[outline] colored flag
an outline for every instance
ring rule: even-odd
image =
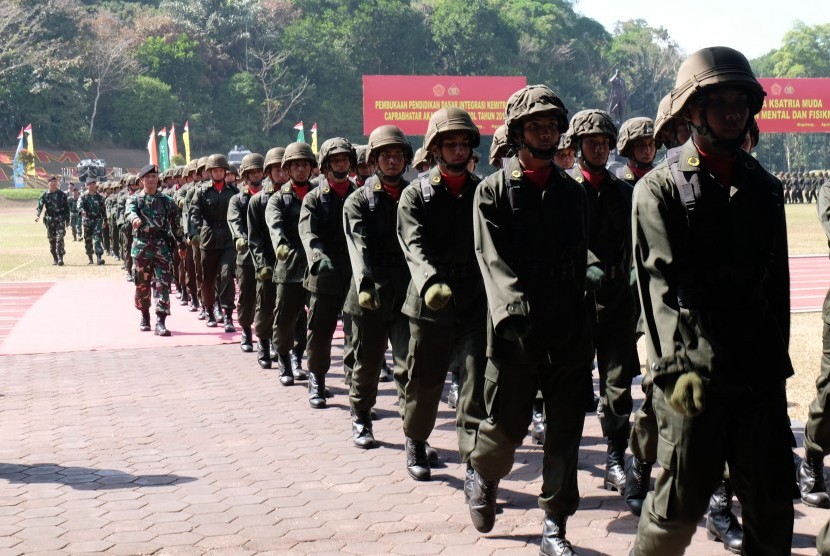
[[[163,172],[169,168],[170,164],[168,153],[167,134],[166,126],[165,128],[158,132],[159,140],[158,154],[159,164],[159,172]]]
[[[182,137],[183,142],[185,150],[185,162],[188,163],[191,161],[190,147],[189,130],[189,121],[186,121],[184,125]]]
[[[158,165],[158,153],[155,138],[156,135],[155,128],[153,128],[150,134],[147,146],[149,157],[149,164]]]
[[[311,148],[314,154],[317,154],[318,149],[317,136],[317,126],[316,122],[312,125],[311,131],[312,139]]]
[[[13,179],[15,188],[24,188],[24,172],[25,172],[22,160],[19,159],[19,153],[24,150],[25,137],[24,128],[21,128],[18,138],[18,145],[15,154],[12,167],[13,169]]]
[[[172,159],[178,155],[178,151],[175,130],[175,124],[171,123],[170,131],[167,138],[168,150],[168,154],[172,164]]]
[[[298,130],[297,141],[298,142],[305,142],[304,131],[304,125],[302,121],[301,121],[295,125],[293,129]]]
[[[35,153],[33,141],[32,125],[30,122],[24,129],[24,134],[28,134],[26,137],[27,147],[27,151],[32,155],[31,162],[26,165],[26,174],[30,176],[35,176],[35,170],[34,157]]]

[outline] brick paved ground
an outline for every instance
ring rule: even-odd
[[[429,483],[416,483],[405,473],[400,422],[391,406],[395,398],[392,384],[383,385],[376,434],[383,447],[366,452],[353,447],[340,366],[334,368],[329,382],[336,396],[325,411],[308,408],[305,386],[280,387],[275,373],[257,368],[254,355],[242,354],[236,345],[0,357],[0,554],[309,554],[537,554],[543,513],[535,505],[540,483],[541,449],[528,443],[519,450],[512,474],[501,485],[499,501],[502,510],[492,534],[481,535],[472,528],[461,490],[463,469],[456,454],[451,412],[443,405],[431,444],[439,450],[442,462]],[[636,526],[619,495],[601,489],[604,451],[595,414],[587,418],[578,474],[583,497],[579,512],[569,521],[569,535],[581,555],[628,554]],[[794,554],[814,554],[814,535],[830,512],[810,509],[798,502]],[[688,554],[728,554],[699,528]]]

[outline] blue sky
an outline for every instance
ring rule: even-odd
[[[779,46],[784,35],[798,19],[808,25],[830,23],[830,12],[825,1],[817,0],[788,0],[784,2],[774,2],[770,0],[686,0],[679,2],[644,0],[576,0],[574,7],[576,11],[597,20],[611,32],[617,20],[644,19],[653,27],[664,27],[687,54],[708,46],[728,46],[739,50],[751,59],[762,55]]]

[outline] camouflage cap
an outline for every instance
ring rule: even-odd
[[[521,132],[519,126],[523,119],[535,115],[550,112],[559,120],[559,132],[564,132],[567,128],[567,110],[559,97],[548,86],[539,84],[526,86],[512,94],[507,102],[505,110],[505,124],[510,132]]]
[[[357,157],[355,149],[348,139],[340,137],[334,137],[323,142],[317,154],[317,161],[322,171],[325,172],[329,170],[329,160],[333,155],[340,154],[344,154],[348,155],[350,168],[356,168],[357,164]]]
[[[600,134],[608,135],[612,145],[616,142],[617,136],[617,129],[610,116],[607,112],[597,109],[588,109],[577,112],[571,120],[571,135],[575,138],[580,138],[587,135]]]
[[[442,133],[453,132],[466,132],[470,134],[473,149],[479,146],[480,142],[480,132],[478,127],[473,121],[469,113],[464,109],[457,107],[443,107],[432,114],[429,120],[423,146],[423,151],[429,151],[437,139]]]

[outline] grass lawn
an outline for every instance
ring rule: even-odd
[[[119,268],[121,263],[106,257],[107,264],[103,266],[88,266],[82,242],[73,242],[71,232],[67,233],[65,267],[53,267],[43,224],[34,222],[36,201],[32,200],[11,200],[0,195],[0,281],[53,281],[63,279],[78,279],[123,278],[124,274]],[[787,382],[791,418],[801,421],[806,419],[807,407],[814,395],[821,354],[822,319],[820,313],[793,314],[790,351],[797,374]],[[787,205],[789,249],[791,255],[826,255],[828,251],[827,241],[818,223],[816,205]],[[644,350],[641,343],[641,361],[645,361]]]

